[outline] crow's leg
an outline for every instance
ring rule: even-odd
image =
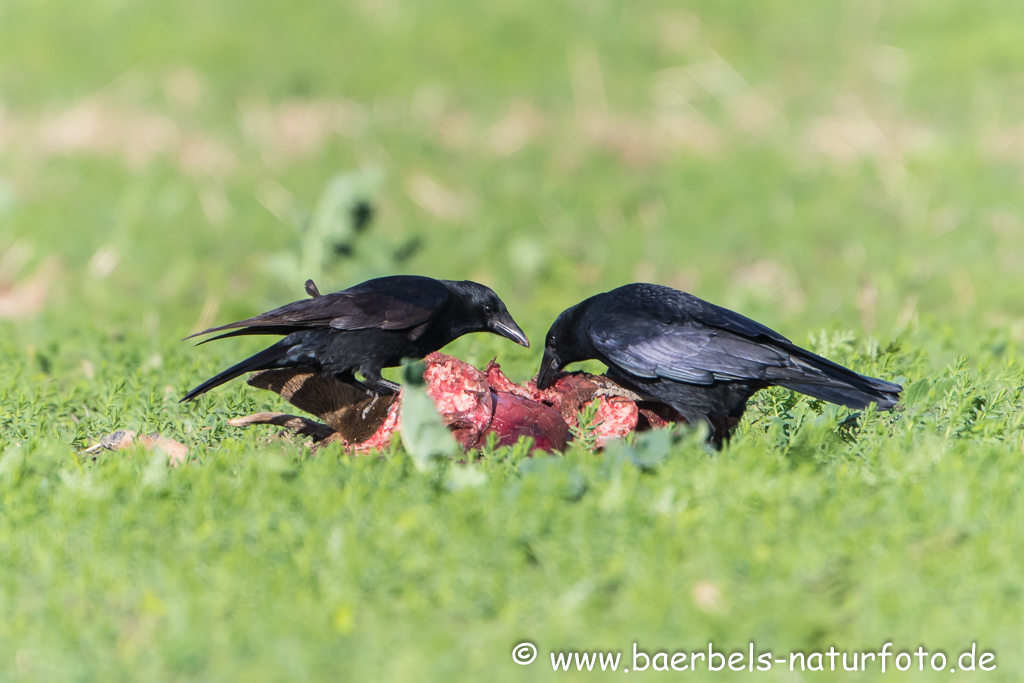
[[[361,381],[357,378],[354,371],[350,370],[344,370],[346,371],[332,373],[334,378],[344,383],[352,386],[371,394],[376,394],[380,393],[379,391],[368,384]]]
[[[380,368],[375,368],[361,367],[359,371],[363,378],[362,384],[372,391],[382,395],[392,395],[397,393],[401,390],[401,385],[382,378],[380,372]]]

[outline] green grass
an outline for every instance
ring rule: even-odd
[[[1023,97],[1024,5],[1011,1],[709,3],[366,1],[313,4],[14,0],[0,5],[0,497],[0,678],[7,680],[590,680],[601,673],[550,673],[551,650],[679,651],[796,650],[942,650],[952,658],[973,642],[997,655],[993,673],[887,674],[899,680],[1017,680],[1024,663],[1017,641],[1024,613],[1024,499],[1021,341],[1024,337]],[[204,323],[226,322],[299,298],[308,276],[325,292],[394,271],[479,280],[495,287],[536,345],[529,351],[487,334],[463,338],[447,350],[478,365],[496,355],[511,377],[525,381],[539,364],[538,343],[557,312],[591,294],[639,279],[677,286],[756,318],[833,359],[907,386],[904,410],[850,420],[848,411],[776,390],[759,394],[731,445],[713,456],[687,435],[530,460],[519,449],[486,451],[478,462],[421,473],[401,448],[371,459],[273,438],[271,428],[230,429],[226,419],[283,403],[238,381],[183,407],[176,398],[261,342],[236,339],[198,348],[177,341]],[[189,446],[191,462],[175,470],[142,448],[85,457],[80,451],[116,428],[161,433]],[[348,190],[369,199],[377,211],[369,232],[352,237],[342,216]],[[38,310],[8,314],[11,290],[39,275],[48,292]],[[511,663],[511,648],[528,639],[541,653],[529,668]],[[351,242],[352,256],[335,255],[310,225]],[[876,663],[846,679],[878,679]],[[795,680],[777,667],[759,680]]]

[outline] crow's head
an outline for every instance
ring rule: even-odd
[[[459,334],[488,331],[509,339],[529,349],[530,344],[528,338],[511,316],[504,303],[492,289],[476,282],[468,281],[443,281],[452,293],[454,301],[453,312],[458,318],[452,322],[459,327]]]
[[[548,388],[553,382],[559,371],[570,363],[588,359],[592,357],[582,348],[579,336],[578,311],[581,305],[577,305],[563,311],[556,319],[549,330],[545,339],[545,348],[543,357],[537,377],[537,387],[541,390]]]

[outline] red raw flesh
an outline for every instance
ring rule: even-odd
[[[493,413],[491,394],[485,375],[481,371],[470,365],[452,357],[434,352],[426,358],[427,365],[424,375],[428,395],[433,400],[438,411],[459,442],[466,448],[475,447],[490,423]]]
[[[594,420],[594,433],[598,447],[603,447],[607,442],[621,438],[636,429],[639,413],[636,403],[624,397],[616,396],[597,398],[598,406]]]
[[[527,387],[516,384],[506,377],[498,364],[493,360],[489,362],[484,372],[488,383],[492,390],[508,393],[532,400],[536,400],[534,396],[534,391]]]
[[[427,385],[427,392],[445,421],[464,448],[479,448],[485,443],[488,433],[498,434],[498,445],[512,445],[523,435],[534,438],[534,448],[549,451],[563,449],[568,438],[568,428],[557,411],[519,395],[524,392],[505,377],[498,366],[492,362],[485,372],[459,360],[435,352],[427,357],[427,368],[424,375]]]
[[[518,395],[502,391],[494,391],[494,410],[493,419],[487,430],[499,435],[498,446],[514,445],[523,435],[533,438],[533,448],[550,452],[563,450],[570,436],[569,428],[556,410]]]
[[[428,393],[445,423],[462,446],[469,449],[482,447],[490,433],[498,434],[498,446],[514,445],[523,435],[533,438],[533,450],[562,451],[571,437],[570,426],[576,427],[579,410],[597,401],[593,432],[597,445],[602,446],[633,431],[661,427],[682,418],[666,406],[643,403],[639,405],[628,397],[612,395],[595,396],[596,392],[615,385],[605,378],[581,373],[566,373],[558,377],[551,387],[543,391],[537,389],[534,379],[521,386],[508,379],[494,360],[482,371],[462,361],[440,353],[433,353],[426,357],[425,381]],[[385,447],[400,423],[400,398],[390,409],[384,423],[370,439],[354,445],[355,450],[362,452]]]

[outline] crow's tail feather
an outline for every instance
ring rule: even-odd
[[[199,385],[190,391],[181,399],[179,403],[187,402],[218,386],[246,373],[276,367],[277,362],[287,354],[290,346],[279,343],[261,351],[222,372]]]
[[[809,384],[804,384],[793,382],[785,382],[778,385],[822,400],[856,409],[863,409],[872,402],[876,403],[880,410],[888,410],[895,406],[899,395],[899,391],[885,390],[887,391],[875,390],[867,391],[853,388],[852,386]]]
[[[294,326],[275,326],[247,327],[238,329],[206,339],[197,343],[196,346],[202,345],[217,340],[236,336],[259,335],[287,335],[302,329]],[[186,340],[193,337],[187,337]]]
[[[902,391],[901,385],[883,380],[862,375],[817,355],[798,348],[799,353],[794,353],[793,357],[800,372],[797,376],[792,375],[775,379],[772,384],[793,390],[823,400],[856,409],[862,409],[875,402],[880,410],[889,410],[895,406]]]

